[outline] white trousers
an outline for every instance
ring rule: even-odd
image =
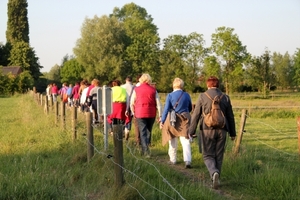
[[[191,145],[189,139],[187,139],[184,137],[179,137],[182,146],[183,152],[183,158],[184,162],[191,162],[192,157],[191,154]],[[176,137],[169,140],[169,148],[168,152],[170,159],[170,161],[175,163],[176,161],[177,150],[178,144],[178,137]]]

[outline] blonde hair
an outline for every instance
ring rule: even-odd
[[[173,89],[183,89],[184,85],[184,84],[183,80],[179,78],[175,78],[173,82]]]
[[[139,82],[142,83],[149,83],[149,85],[152,81],[151,76],[148,74],[141,74],[143,75],[139,78]]]
[[[93,85],[96,86],[100,86],[100,81],[98,79],[94,79],[93,81]]]

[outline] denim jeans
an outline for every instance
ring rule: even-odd
[[[140,135],[140,139],[142,147],[142,155],[149,154],[149,147],[148,147],[151,143],[151,133],[153,125],[155,121],[155,117],[153,118],[136,118],[138,125]]]

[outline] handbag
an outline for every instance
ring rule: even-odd
[[[176,114],[175,109],[177,106],[179,102],[179,101],[181,98],[183,94],[183,90],[180,96],[177,101],[173,107],[170,111],[170,122],[171,126],[175,127],[176,119]]]

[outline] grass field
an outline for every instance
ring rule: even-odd
[[[84,113],[78,113],[78,121],[77,128],[78,136],[76,140],[72,140],[69,116],[71,111],[67,110],[67,122],[65,131],[55,122],[53,109],[49,115],[45,114],[42,106],[38,105],[31,95],[20,95],[18,96],[0,98],[0,106],[1,110],[0,123],[0,199],[105,199],[164,199],[296,199],[300,198],[300,168],[297,126],[296,119],[300,114],[299,109],[300,103],[297,97],[281,97],[277,99],[251,99],[233,98],[232,103],[234,107],[237,131],[240,127],[241,106],[249,111],[239,155],[233,155],[234,142],[227,141],[220,190],[211,190],[209,176],[198,149],[197,140],[192,144],[193,152],[192,169],[184,169],[180,143],[178,151],[178,165],[172,167],[167,165],[168,157],[167,152],[168,146],[161,146],[161,134],[157,123],[154,127],[152,140],[154,145],[151,149],[152,159],[145,159],[139,155],[139,151],[133,144],[133,136],[129,142],[124,144],[124,178],[125,182],[122,188],[115,188],[114,159],[110,157],[115,150],[110,136],[108,149],[104,150],[102,130],[94,129],[94,136],[95,154],[91,162],[87,162],[87,144],[85,122],[85,117]],[[278,108],[270,108],[271,105]]]

